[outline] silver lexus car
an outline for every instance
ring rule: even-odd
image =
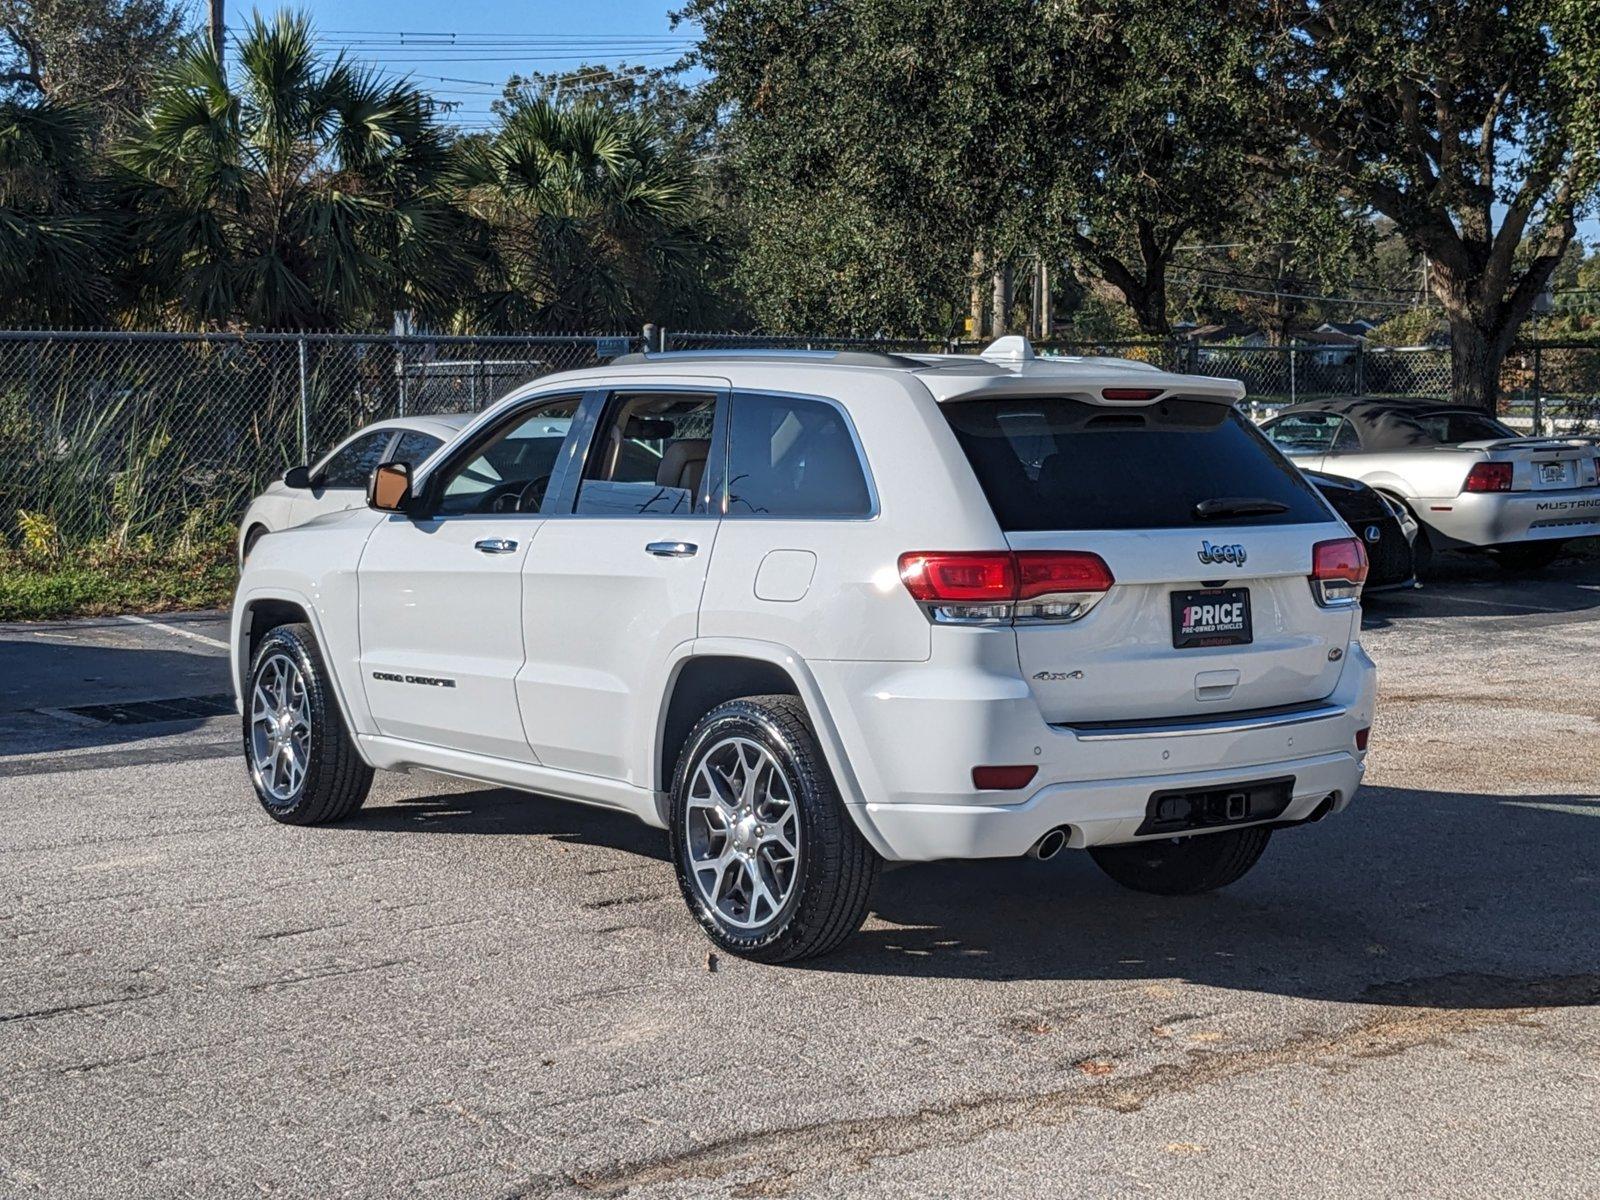
[[[1420,526],[1414,546],[1419,572],[1435,549],[1486,551],[1504,567],[1529,570],[1555,560],[1567,539],[1600,534],[1600,439],[1583,437],[1524,437],[1480,410],[1423,398],[1335,397],[1291,405],[1262,426],[1268,437],[1303,468],[1358,480],[1409,509]]]

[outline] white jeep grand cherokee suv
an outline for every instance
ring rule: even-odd
[[[825,953],[860,927],[881,861],[1048,855],[1078,846],[1123,885],[1173,895],[1233,882],[1257,861],[1272,831],[1343,810],[1360,783],[1374,701],[1374,667],[1357,640],[1364,551],[1309,483],[1234,409],[1241,385],[1104,359],[1038,360],[1022,339],[1003,339],[981,357],[769,352],[634,355],[600,368],[549,376],[506,396],[417,472],[391,462],[373,471],[370,507],[320,518],[262,541],[244,568],[233,611],[234,662],[249,772],[262,805],[280,822],[344,819],[363,803],[374,769],[426,769],[626,811],[669,832],[680,885],[692,912],[719,947],[768,962]]]

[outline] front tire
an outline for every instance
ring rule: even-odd
[[[1189,895],[1211,891],[1235,882],[1256,864],[1270,839],[1271,829],[1260,826],[1173,839],[1160,839],[1130,844],[1088,848],[1090,855],[1102,870],[1120,885],[1138,891],[1162,895]]]
[[[803,704],[793,695],[765,695],[731,700],[710,711],[691,731],[679,759],[671,795],[670,836],[679,885],[691,912],[714,943],[731,953],[765,963],[794,961],[830,952],[857,931],[866,917],[881,862],[846,810],[813,733]]]
[[[246,761],[257,798],[270,816],[283,823],[304,825],[342,820],[360,808],[371,787],[373,769],[362,761],[344,726],[332,682],[309,624],[288,624],[273,628],[263,637],[253,661],[244,703],[243,736]]]

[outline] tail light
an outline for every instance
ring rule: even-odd
[[[1092,609],[1115,582],[1110,570],[1097,554],[1072,551],[929,552],[903,553],[899,559],[900,576],[907,589],[935,622],[950,624],[996,624],[1076,621]]]
[[[1329,607],[1355,603],[1359,599],[1368,571],[1368,562],[1364,546],[1358,538],[1348,538],[1319,542],[1313,547],[1313,562],[1310,582],[1314,597],[1320,606]]]
[[[1509,492],[1512,488],[1513,465],[1508,462],[1481,462],[1474,465],[1470,470],[1463,485],[1462,491],[1468,493]]]

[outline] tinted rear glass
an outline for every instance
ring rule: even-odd
[[[1444,445],[1453,445],[1465,442],[1506,439],[1520,436],[1512,430],[1484,414],[1455,411],[1444,411],[1413,416],[1413,420],[1425,430],[1432,441]]]
[[[1308,483],[1235,408],[1214,402],[1174,399],[1135,409],[1119,409],[1062,398],[1019,397],[949,402],[941,406],[1004,530],[1019,531],[1203,527],[1323,522],[1332,519]],[[1275,501],[1286,507],[1279,513],[1202,518],[1194,510],[1199,502],[1228,498]]]

